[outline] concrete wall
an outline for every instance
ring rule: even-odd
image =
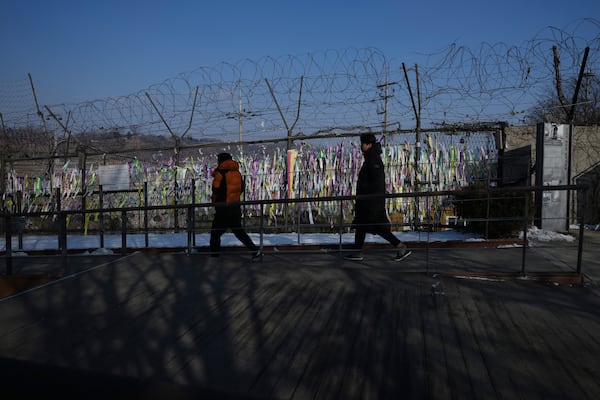
[[[575,126],[573,133],[573,145],[572,149],[573,153],[572,164],[572,179],[577,177],[600,162],[600,126]],[[532,166],[535,162],[536,146],[536,126],[510,126],[505,129],[506,139],[505,150],[513,150],[520,147],[528,145],[532,145]]]
[[[571,176],[573,184],[579,176],[580,177],[588,173],[600,164],[600,126],[575,126],[573,132]],[[505,131],[506,135],[505,150],[513,150],[528,145],[532,146],[531,158],[532,166],[535,165],[536,149],[536,126],[509,126]],[[591,210],[596,210],[600,209],[600,199],[595,196],[586,196],[586,208],[590,208],[586,214],[587,219],[593,215],[595,220],[586,220],[585,223],[599,223],[598,218],[598,212]],[[573,218],[572,221],[575,221],[577,199],[575,195],[571,204],[571,210],[570,214]],[[595,194],[598,188],[589,188]],[[535,182],[534,178],[531,182]]]

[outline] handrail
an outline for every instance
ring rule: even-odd
[[[529,221],[529,200],[531,192],[566,190],[585,190],[589,187],[584,184],[568,185],[526,186],[519,187],[434,191],[414,193],[399,193],[372,195],[353,195],[301,198],[255,200],[239,201],[240,205],[260,205],[259,222],[260,246],[263,247],[264,221],[264,206],[269,204],[320,202],[340,201],[340,205],[345,201],[353,201],[358,199],[421,197],[452,196],[458,193],[462,195],[469,194],[490,194],[506,192],[524,192],[525,198],[524,213],[520,216],[510,217],[471,219],[475,221],[502,221],[523,219],[524,223],[522,266],[521,271],[525,274],[525,254],[527,246],[527,229]],[[121,232],[122,238],[121,251],[124,255],[127,251],[127,212],[134,212],[156,210],[180,210],[185,209],[187,213],[187,251],[190,255],[195,244],[193,217],[195,209],[213,207],[219,204],[204,202],[149,206],[113,207],[82,210],[65,210],[26,212],[8,213],[4,211],[0,212],[0,218],[4,220],[6,229],[5,230],[6,249],[5,254],[7,275],[12,275],[12,221],[16,218],[27,217],[58,216],[58,242],[62,257],[67,257],[67,238],[66,219],[67,215],[99,213],[101,215],[105,213],[121,213]],[[583,213],[579,222],[580,230],[576,273],[581,274],[581,264],[583,240]],[[342,214],[337,229],[340,236],[340,251],[342,247],[341,235],[344,226]],[[494,198],[488,196],[488,201]],[[104,232],[101,228],[101,237]],[[146,236],[148,230],[146,225]],[[148,242],[146,237],[146,246]]]
[[[248,205],[290,204],[313,202],[346,201],[379,198],[398,198],[421,197],[451,196],[458,193],[465,194],[478,194],[512,192],[532,192],[564,190],[586,190],[589,186],[585,184],[576,184],[572,185],[519,186],[521,187],[497,188],[458,190],[428,191],[396,193],[365,195],[352,195],[317,197],[290,198],[251,200],[246,200],[238,202],[241,206]],[[99,213],[107,213],[124,211],[128,212],[141,211],[186,209],[190,206],[197,208],[204,208],[213,207],[217,205],[224,205],[225,203],[204,202],[202,203],[183,203],[177,204],[99,208],[92,208],[84,210],[66,210],[23,212],[8,213],[5,211],[0,211],[0,218],[10,214],[13,217],[26,216],[46,216],[55,215],[60,212],[68,214]]]

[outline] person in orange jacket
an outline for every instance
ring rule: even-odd
[[[221,153],[217,155],[218,161],[218,166],[213,172],[212,193],[211,200],[215,205],[215,216],[211,227],[210,246],[211,256],[216,257],[219,255],[221,244],[221,237],[228,229],[249,249],[253,252],[252,259],[259,259],[262,255],[260,248],[256,246],[244,229],[241,223],[242,215],[240,201],[241,195],[244,191],[244,182],[239,171],[239,163],[232,159],[231,153]]]

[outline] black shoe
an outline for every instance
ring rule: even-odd
[[[253,260],[257,260],[261,258],[262,258],[263,254],[261,250],[260,249],[258,250],[254,253],[253,252],[252,258]]]
[[[352,253],[354,254],[350,254],[344,257],[345,260],[356,261],[361,261],[364,259],[361,253]]]

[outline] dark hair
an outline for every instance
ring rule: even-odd
[[[225,152],[217,155],[218,162],[220,165],[223,161],[227,160],[231,160],[232,158],[231,154]]]
[[[361,144],[371,144],[376,143],[376,139],[374,135],[370,133],[364,133],[366,134],[361,134],[360,138]]]

